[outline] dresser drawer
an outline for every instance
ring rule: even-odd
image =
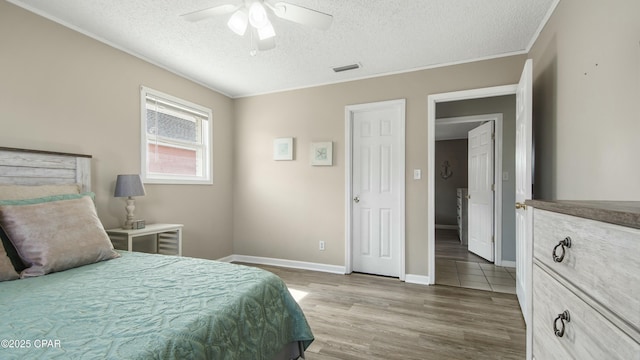
[[[534,257],[613,312],[635,329],[640,332],[640,230],[605,223],[547,211],[534,209]],[[570,237],[572,246],[564,248],[564,258],[560,263],[553,260],[554,247],[566,237]],[[562,255],[562,247],[558,246],[555,252],[557,256]]]
[[[568,359],[593,360],[610,359],[640,359],[640,345],[621,331],[604,317],[559,283],[538,266],[534,265],[533,270],[533,355],[537,360]],[[560,337],[556,336],[554,330],[554,321],[560,331],[562,328],[561,322],[555,319],[565,311],[569,312],[569,321],[564,324],[564,335]]]

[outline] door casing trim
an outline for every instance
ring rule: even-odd
[[[352,179],[352,150],[353,114],[358,111],[395,106],[399,106],[401,111],[400,126],[401,135],[400,138],[399,154],[402,170],[399,181],[400,182],[398,191],[399,201],[400,220],[399,279],[404,281],[406,273],[405,258],[406,239],[405,232],[405,226],[406,222],[405,213],[405,175],[406,171],[405,156],[406,134],[406,99],[393,100],[360,104],[345,106],[345,218],[345,271],[348,275],[353,271],[352,232],[352,201],[353,195],[351,183]]]
[[[427,111],[428,115],[427,120],[427,190],[428,196],[427,212],[428,272],[430,285],[435,284],[435,180],[434,176],[435,170],[435,135],[436,107],[438,102],[443,102],[474,99],[510,95],[516,95],[517,84],[508,85],[459,91],[429,95],[427,101]]]

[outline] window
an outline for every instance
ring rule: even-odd
[[[211,132],[212,110],[145,87],[141,87],[141,145],[141,170],[143,181],[147,183],[180,184],[212,184],[211,147],[212,130]]]

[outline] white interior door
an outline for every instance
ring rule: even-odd
[[[404,101],[400,107],[397,103],[388,106],[372,105],[372,108],[353,112],[352,133],[352,227],[353,271],[397,277],[400,276],[400,253],[404,240],[403,222],[404,174]]]
[[[493,225],[494,203],[494,195],[493,191],[494,181],[494,142],[493,138],[494,128],[493,120],[469,131],[468,139],[468,250],[492,262],[494,261],[494,229]]]
[[[530,326],[531,308],[532,270],[532,210],[527,210],[523,203],[532,197],[532,59],[526,61],[516,94],[516,175],[516,192],[515,196],[516,202],[516,292],[525,321],[528,327]]]

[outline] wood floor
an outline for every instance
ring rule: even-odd
[[[315,340],[307,350],[306,360],[361,359],[525,359],[525,327],[515,295],[438,285],[429,286],[408,284],[395,279],[362,274],[338,275],[310,271],[264,266],[258,266],[282,277],[294,294],[306,294],[299,302],[315,335]]]

